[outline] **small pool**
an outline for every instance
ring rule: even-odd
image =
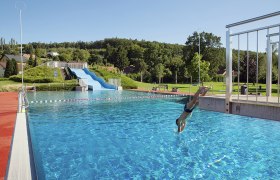
[[[153,94],[124,91],[99,91],[95,92],[39,92],[27,94],[31,103],[28,117],[37,173],[40,179],[190,179],[194,178],[209,179],[280,179],[280,126],[279,122],[201,110],[196,108],[183,133],[177,134],[175,120],[180,114],[184,106],[181,102],[183,97],[158,96]]]

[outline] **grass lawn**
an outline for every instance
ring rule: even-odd
[[[0,81],[0,92],[19,91],[18,90],[21,86],[21,82],[17,82],[9,80],[3,80],[5,81]],[[59,83],[24,83],[25,86],[34,86],[34,84],[37,88],[37,86],[46,85],[51,86],[49,87],[56,86],[62,86],[66,84],[75,84],[78,82],[75,79],[73,80],[66,80]]]
[[[0,92],[16,91],[18,91],[18,88],[21,87],[21,83],[8,80],[4,80],[6,81],[0,81]]]
[[[224,82],[205,82],[204,85],[205,86],[211,87],[210,94],[225,94],[226,88],[226,86]],[[188,92],[194,93],[197,91],[198,87],[198,85],[197,84],[193,85],[189,84],[165,84],[168,85],[168,90],[171,91],[173,87],[174,87],[178,88],[180,92],[185,92],[190,93]],[[261,86],[261,90],[258,89],[258,92],[261,93],[262,96],[265,96],[266,86],[267,85],[263,84],[254,85],[251,83],[249,83],[249,93],[255,94],[256,92],[256,88],[260,88],[258,87]],[[158,87],[158,84],[136,82],[139,89],[150,90],[152,90],[153,87]],[[277,96],[277,84],[273,84],[272,87],[272,96]],[[237,83],[233,83],[233,93],[237,95],[238,89]],[[240,87],[242,84],[244,83],[240,83]]]
[[[225,83],[221,82],[206,82],[205,81],[204,86],[212,87],[212,88],[209,93],[210,94],[225,94],[226,88]],[[168,85],[168,90],[171,91],[173,87],[174,87],[178,88],[180,92],[194,93],[198,90],[198,85],[192,84],[194,85],[188,84],[165,84]],[[20,86],[21,88],[21,82],[16,82],[8,80],[3,80],[5,81],[0,81],[0,92],[3,91],[17,91]],[[249,83],[249,93],[251,93],[255,94],[256,92],[256,88],[258,88],[258,92],[263,96],[265,96],[266,86],[267,85],[263,84],[254,85],[251,83]],[[138,89],[148,90],[152,90],[153,87],[158,87],[158,84],[148,83],[143,83],[136,81],[134,81],[135,83],[138,87]],[[61,86],[64,82],[65,84],[70,83],[74,83],[77,81],[75,80],[69,80],[71,81],[66,81],[59,83],[35,83],[36,86],[43,85],[49,85],[49,86],[61,84]],[[272,87],[272,96],[277,96],[277,84],[273,84]],[[237,94],[238,90],[237,83],[233,83],[233,94]],[[35,84],[31,83],[25,83],[25,85],[29,86],[33,86]],[[261,86],[261,90],[259,90],[259,86]],[[242,83],[239,84],[242,85]]]

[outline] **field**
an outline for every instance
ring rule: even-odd
[[[193,93],[196,92],[198,88],[198,84],[192,84],[194,85],[188,84],[165,84],[163,85],[168,85],[168,90],[171,91],[173,87],[174,88],[179,88],[177,89],[181,92]],[[210,94],[225,94],[226,90],[226,86],[224,82],[206,82],[202,85],[206,86],[211,87]],[[266,86],[267,85],[263,84],[254,85],[251,83],[249,83],[249,93],[256,94],[256,89],[257,89],[259,94],[260,92],[262,96],[265,96]],[[146,83],[136,82],[138,89],[148,90],[152,90],[153,87],[157,87],[160,85],[158,84]],[[272,87],[272,96],[277,96],[277,84],[273,84]],[[238,90],[238,85],[239,84],[235,83],[233,85],[233,94],[237,94]],[[240,83],[240,87],[242,84],[244,83]],[[261,85],[261,89],[260,87]]]

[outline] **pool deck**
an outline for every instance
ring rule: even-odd
[[[273,120],[280,121],[280,105],[278,97],[271,97],[251,95],[237,95],[232,95],[230,103],[230,108],[229,113],[239,115],[252,117]],[[213,111],[221,112],[225,113],[225,94],[220,94],[214,95],[210,92],[205,96],[200,98],[199,103],[199,107],[202,109]],[[153,93],[164,94],[172,94],[185,96],[189,95],[193,95],[193,93],[181,92],[159,91],[155,91],[144,89],[134,89],[130,91]]]
[[[14,92],[0,92],[0,179],[2,180],[6,176],[7,166],[8,168],[8,163],[12,141],[17,114],[18,104],[18,93]]]
[[[238,95],[232,95],[232,96],[229,107],[229,112],[230,114],[234,114],[258,118],[267,119],[280,121],[280,105],[278,102],[278,97],[272,97],[260,96],[256,97],[255,95]],[[215,95],[209,96],[211,95],[205,96],[200,98],[199,103],[199,107],[202,109],[221,112],[225,112],[225,96],[224,94],[222,95]]]
[[[144,89],[130,89],[129,91],[143,92],[150,93],[162,94],[173,95],[180,95],[184,96],[189,95],[193,95],[193,93],[181,92],[180,91],[178,92],[164,91],[158,90],[160,91],[156,91]]]

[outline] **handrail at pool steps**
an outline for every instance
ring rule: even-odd
[[[118,89],[113,85],[107,83],[101,78],[95,75],[96,74],[90,71],[86,68],[85,68],[83,69],[86,74],[90,75],[93,79],[97,81],[105,88],[110,89],[116,89],[114,90]]]
[[[18,112],[23,113],[25,113],[25,110],[29,107],[29,103],[27,98],[26,95],[26,91],[24,87],[22,87],[19,89],[18,104]]]

